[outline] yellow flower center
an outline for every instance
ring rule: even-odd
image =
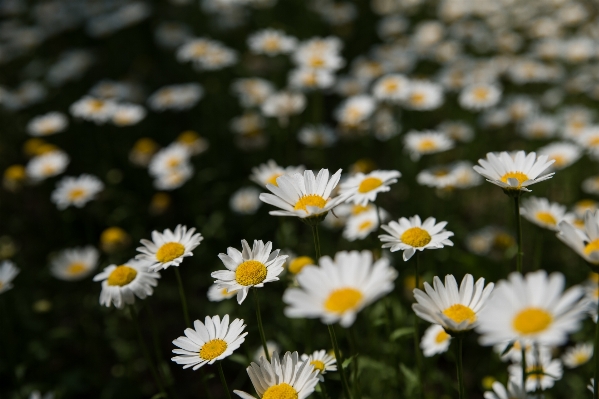
[[[307,212],[307,206],[312,206],[322,208],[326,205],[327,201],[322,197],[318,195],[314,194],[310,194],[302,197],[298,200],[294,207],[294,210],[303,210]]]
[[[354,215],[357,215],[368,210],[369,208],[368,206],[356,205],[354,205],[351,212],[353,216]]]
[[[298,393],[293,387],[286,383],[282,383],[270,387],[263,393],[262,399],[298,399]]]
[[[427,245],[432,239],[429,233],[425,230],[419,227],[413,227],[408,229],[400,236],[400,240],[404,243],[413,247],[423,247]]]
[[[85,271],[86,267],[84,263],[80,262],[74,262],[67,267],[67,273],[71,275],[77,275]]]
[[[140,138],[134,145],[134,151],[145,154],[150,154],[154,153],[157,149],[158,145],[152,140],[148,138]]]
[[[125,241],[127,236],[126,232],[122,229],[118,227],[110,227],[103,231],[101,235],[101,242],[104,244],[114,244],[119,243]]]
[[[15,181],[24,180],[26,176],[25,168],[23,166],[19,165],[13,165],[6,169],[4,176],[6,179]]]
[[[191,145],[195,143],[200,137],[198,133],[194,131],[188,130],[189,131],[185,131],[178,136],[177,141],[184,144],[189,145]]]
[[[322,57],[318,56],[314,56],[310,59],[309,64],[310,66],[314,68],[319,68],[324,66],[325,64],[324,60]]]
[[[383,85],[386,91],[389,92],[393,92],[397,90],[399,86],[397,82],[394,80],[387,80]]]
[[[56,169],[53,165],[52,165],[47,164],[42,167],[42,171],[45,176],[47,176],[51,175],[55,173]]]
[[[280,173],[274,173],[267,181],[267,183],[271,184],[275,186],[279,186],[278,185],[276,181],[277,178],[283,174]]]
[[[475,312],[470,308],[461,304],[455,304],[448,308],[443,311],[443,314],[458,324],[462,322],[467,320],[470,324],[475,322],[477,318]]]
[[[104,107],[105,106],[105,102],[101,100],[94,99],[89,102],[89,106],[90,106],[92,112],[97,112],[101,111]]]
[[[509,248],[510,247],[514,244],[514,240],[513,237],[506,233],[497,233],[494,239],[493,244],[496,248],[503,249]]]
[[[361,231],[363,231],[369,229],[373,224],[373,222],[371,221],[364,221],[358,226],[358,230]]]
[[[583,353],[576,353],[574,357],[575,364],[580,365],[588,361],[589,360],[589,356],[587,354]]]
[[[547,212],[537,212],[536,217],[537,219],[543,223],[551,225],[555,225],[558,223],[557,222],[555,218],[551,213]]]
[[[437,177],[443,177],[449,175],[449,170],[447,169],[442,168],[434,171],[433,174]]]
[[[426,96],[422,93],[418,92],[414,92],[410,97],[410,102],[414,105],[420,105],[424,103],[426,98]]]
[[[320,372],[321,373],[323,373],[325,369],[325,365],[322,361],[318,360],[312,360],[310,364],[314,366],[314,368]]]
[[[108,285],[113,286],[124,286],[132,282],[135,278],[137,274],[136,270],[130,267],[125,265],[121,265],[114,269],[109,276],[107,280]]]
[[[175,168],[179,166],[181,162],[181,159],[179,158],[173,157],[167,161],[167,166],[170,168]]]
[[[164,263],[169,262],[181,256],[185,253],[185,247],[181,244],[177,242],[169,242],[164,244],[160,247],[156,253],[156,258],[159,262]]]
[[[333,291],[326,300],[324,304],[325,309],[330,312],[340,314],[346,312],[346,311],[355,309],[360,303],[363,297],[362,293],[356,289],[352,288],[342,288]]]
[[[236,281],[241,285],[246,286],[251,286],[259,284],[264,281],[267,275],[267,270],[266,266],[262,263],[258,261],[254,260],[245,261],[238,266],[235,273],[236,277]]]
[[[384,183],[381,179],[374,177],[366,177],[360,184],[358,188],[358,192],[361,193],[365,193],[373,190],[379,187]]]
[[[513,178],[518,180],[518,186],[516,187],[512,187],[515,189],[519,189],[520,188],[522,183],[527,180],[529,179],[527,175],[521,172],[509,172],[502,176],[500,180],[504,183],[508,184],[508,179]]]
[[[212,360],[224,353],[227,348],[227,344],[224,340],[220,339],[212,339],[204,344],[201,348],[199,352],[199,357],[205,360]]]
[[[554,161],[554,166],[559,167],[561,167],[565,165],[566,163],[566,158],[562,155],[554,155],[549,159],[553,159]]]
[[[519,312],[513,320],[513,327],[519,334],[533,334],[541,332],[547,329],[552,324],[552,315],[543,309],[533,307],[529,307]]]
[[[544,376],[544,371],[543,367],[539,365],[534,365],[536,366],[527,367],[527,379],[537,380],[537,381],[541,380]]]
[[[588,145],[592,147],[599,145],[599,137],[593,137],[588,141]]]
[[[275,51],[279,49],[280,47],[280,41],[278,38],[274,37],[270,37],[270,38],[265,39],[264,44],[263,42],[264,48],[268,51]]]
[[[587,255],[589,255],[594,252],[599,250],[599,239],[596,239],[592,241],[585,245],[584,252]]]
[[[473,90],[473,95],[476,100],[478,100],[482,101],[487,100],[489,94],[489,90],[487,88],[483,87],[478,87]]]
[[[79,199],[84,196],[86,192],[85,190],[80,188],[76,188],[76,189],[71,190],[68,195],[68,198],[72,201]]]
[[[315,263],[313,259],[307,256],[300,256],[291,261],[288,269],[290,273],[294,274],[298,274],[305,266],[310,265],[314,265]]]
[[[417,149],[422,152],[431,151],[438,147],[437,146],[434,140],[430,139],[423,139],[419,143],[418,142]]]
[[[444,342],[451,337],[447,333],[443,330],[442,330],[436,335],[435,340],[436,344],[440,344]]]

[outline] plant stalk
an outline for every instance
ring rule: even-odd
[[[183,310],[186,325],[189,329],[192,326],[189,315],[187,303],[183,285],[182,281],[178,267],[174,267],[175,271],[175,274],[177,278],[180,298]]]
[[[220,377],[223,388],[225,390],[228,399],[232,399],[231,396],[225,377],[224,372],[222,366],[222,361],[218,361],[217,363]]]
[[[262,344],[266,359],[269,363],[271,360],[270,356],[266,342],[264,330],[261,316],[259,300],[256,287],[252,287],[252,290],[254,298],[255,305],[259,331]]]
[[[350,388],[343,366],[343,360],[341,356],[333,325],[329,323],[328,328],[331,340],[334,350],[336,360],[341,377],[342,383],[346,394],[348,399],[352,399],[352,396]]]
[[[520,205],[519,207],[520,200],[520,196],[518,195],[514,197],[515,215],[516,228],[517,234],[517,243],[518,247],[517,258],[517,272],[522,273],[522,260],[523,256],[522,237],[521,219],[520,212]]]

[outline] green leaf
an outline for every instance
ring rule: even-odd
[[[414,331],[413,327],[403,327],[405,328],[401,328],[397,329],[391,333],[390,338],[392,341],[406,336],[411,335],[415,332]]]
[[[502,357],[508,353],[513,347],[515,343],[515,341],[510,341],[512,342],[509,342],[505,349],[504,349],[500,355]]]
[[[406,391],[410,393],[414,391],[416,388],[418,384],[418,379],[417,374],[402,363],[400,365],[400,369],[402,373],[404,376],[406,383]]]

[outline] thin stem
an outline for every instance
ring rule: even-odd
[[[360,389],[359,374],[359,357],[358,355],[355,334],[355,325],[349,328],[349,339],[350,347],[352,354],[354,358],[352,362],[353,364],[353,381],[355,393],[359,398],[361,395]]]
[[[334,329],[333,325],[329,323],[328,328],[329,332],[334,351],[337,364],[341,377],[344,389],[348,399],[352,399],[351,391],[343,366],[343,360],[341,356]]]
[[[598,318],[596,323],[596,327],[594,347],[594,358],[595,362],[594,379],[594,386],[593,399],[599,399],[599,302],[598,300],[597,309],[597,314]],[[598,290],[599,288],[599,278],[598,280]]]
[[[318,384],[320,388],[320,393],[322,398],[324,399],[328,399],[328,394],[327,396],[326,388],[324,382],[319,381]]]
[[[255,305],[259,331],[262,344],[266,359],[269,363],[271,361],[270,356],[266,342],[261,316],[259,300],[256,287],[252,287],[252,290],[254,298]]]
[[[183,285],[182,281],[178,267],[174,267],[176,276],[178,283],[179,292],[185,320],[186,325],[189,329],[192,326],[189,315],[187,303]]]
[[[222,366],[222,361],[217,361],[221,382],[226,393],[228,399],[232,399],[228,387],[225,377],[224,372]]]
[[[140,346],[148,364],[150,368],[151,373],[154,379],[158,389],[161,394],[166,397],[166,394],[163,385],[153,361],[143,338],[143,337],[139,321],[139,315],[137,310],[133,304],[130,307],[137,333]]]
[[[374,205],[377,217],[377,224],[378,222],[377,232],[381,227],[381,221],[380,210],[376,202],[373,202],[373,206]]]
[[[521,224],[520,209],[519,202],[520,196],[518,195],[514,197],[515,214],[515,218],[517,234],[517,242],[518,246],[517,259],[517,271],[522,274],[522,259],[523,255],[522,240],[522,233]]]
[[[521,360],[522,368],[522,389],[524,390],[526,389],[527,371],[526,351],[525,344],[521,341],[519,341],[521,346],[521,352],[522,362]]]
[[[319,237],[317,225],[311,225],[312,232],[313,236],[315,251],[316,257],[316,261],[317,263],[321,256]]]
[[[418,375],[418,379],[419,397],[424,398],[422,362],[422,358],[419,346],[419,317],[414,313],[414,348],[416,360]],[[419,252],[417,251],[415,255],[415,288],[419,288],[420,284],[419,271]]]
[[[459,336],[457,340],[458,341],[457,350],[457,374],[459,390],[459,399],[465,399],[465,390],[463,376],[463,337]]]

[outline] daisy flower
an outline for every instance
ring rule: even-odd
[[[499,101],[501,97],[501,89],[497,84],[491,83],[475,83],[464,88],[460,94],[458,101],[463,108],[476,111],[495,106]]]
[[[273,205],[281,209],[280,211],[271,211],[270,214],[277,216],[295,216],[303,219],[322,216],[323,218],[328,211],[332,209],[344,200],[344,197],[338,196],[334,198],[329,197],[339,181],[341,173],[341,168],[329,178],[329,173],[328,169],[321,169],[315,178],[313,171],[309,170],[304,171],[303,175],[299,173],[287,174],[278,177],[276,180],[277,185],[267,184],[266,188],[273,194],[267,193],[260,194],[260,200],[268,204]]]
[[[147,167],[152,159],[155,153],[159,150],[160,146],[153,140],[149,138],[144,137],[137,140],[133,146],[129,154],[129,160],[135,165],[143,167]]]
[[[580,366],[588,362],[593,356],[593,344],[587,343],[580,343],[573,347],[568,348],[562,356],[562,360],[565,366],[569,368],[575,368]]]
[[[180,349],[173,349],[173,353],[179,355],[171,358],[171,360],[183,366],[183,370],[192,367],[194,371],[207,364],[210,365],[231,355],[245,341],[245,337],[248,333],[243,331],[246,326],[243,319],[236,319],[229,323],[229,315],[227,314],[222,319],[217,315],[212,317],[206,316],[204,324],[198,320],[194,320],[194,328],[188,328],[184,331],[185,337],[179,337],[171,342]]]
[[[259,54],[265,54],[271,56],[289,53],[295,50],[297,43],[297,39],[287,35],[282,31],[273,29],[264,29],[250,35],[247,40],[248,46],[252,52]]]
[[[548,179],[554,176],[554,172],[538,177],[547,168],[555,162],[549,159],[546,155],[537,156],[535,152],[527,154],[523,151],[518,151],[513,158],[508,152],[502,152],[497,155],[494,153],[487,153],[486,160],[479,159],[479,165],[476,165],[472,168],[487,179],[487,181],[500,187],[507,192],[531,191],[527,187],[531,185]]]
[[[528,118],[521,123],[518,127],[519,133],[525,138],[535,140],[549,139],[555,135],[559,127],[554,117],[545,115],[535,115]]]
[[[173,190],[178,188],[185,184],[193,175],[194,169],[191,164],[183,164],[181,166],[157,175],[153,183],[154,187],[159,190]]]
[[[304,109],[306,105],[306,98],[303,94],[286,91],[281,91],[272,94],[262,103],[261,110],[264,115],[268,117],[274,117],[278,118],[279,125],[283,127],[287,126],[290,116],[301,113]]]
[[[219,302],[234,297],[238,291],[229,291],[225,288],[219,288],[218,284],[214,284],[210,286],[207,292],[208,299],[212,302]]]
[[[51,195],[51,199],[56,205],[58,209],[62,210],[71,205],[81,209],[86,203],[94,199],[98,193],[102,191],[105,185],[95,176],[87,174],[83,174],[77,177],[68,176],[63,178],[57,183],[56,188]]]
[[[53,151],[36,156],[29,161],[26,167],[26,171],[27,175],[32,181],[37,182],[47,178],[61,174],[65,171],[70,161],[69,157],[65,152],[58,150]]]
[[[179,266],[183,261],[184,257],[194,256],[192,252],[200,243],[204,239],[200,233],[194,234],[196,228],[187,229],[187,227],[179,224],[175,228],[174,232],[169,229],[165,229],[162,234],[157,231],[152,231],[152,241],[144,239],[140,241],[143,246],[136,249],[140,254],[136,255],[136,259],[140,259],[148,262],[149,269],[153,272],[168,268],[170,266]]]
[[[327,256],[322,257],[319,261],[320,267],[311,265],[305,266],[297,276],[298,288],[288,288],[283,295],[283,300],[288,306],[285,310],[285,316],[292,318],[320,318],[323,323],[328,324],[339,322],[341,326],[347,328],[353,324],[359,311],[393,290],[397,273],[389,264],[389,259],[382,258],[373,263],[372,253],[368,251],[341,251],[336,254],[334,260]]]
[[[323,382],[324,380],[323,376],[326,372],[331,371],[337,371],[336,360],[334,356],[328,354],[326,350],[317,350],[310,355],[304,354],[301,356],[301,360],[304,361],[308,360],[311,365],[318,371],[318,375],[319,381]]]
[[[289,261],[289,264],[287,269],[291,274],[296,275],[302,271],[305,266],[311,265],[315,265],[316,263],[312,257],[306,256],[298,256]]]
[[[366,174],[358,173],[348,178],[345,182],[341,183],[339,192],[340,196],[346,197],[346,201],[364,206],[370,202],[375,202],[378,193],[386,192],[390,190],[390,185],[397,182],[397,178],[401,177],[401,172],[394,170],[387,171],[385,170],[376,170]]]
[[[92,273],[98,265],[99,253],[97,249],[91,246],[88,246],[80,248],[73,248],[64,250],[51,260],[51,274],[58,279],[68,281],[77,281],[83,279]]]
[[[589,194],[599,195],[599,176],[595,175],[584,179],[581,185],[582,191]]]
[[[448,137],[445,133],[433,131],[409,131],[404,137],[404,144],[406,149],[410,154],[412,160],[417,161],[423,155],[437,153],[449,150],[455,146],[454,141]]]
[[[324,89],[330,88],[335,83],[335,76],[332,71],[319,69],[303,68],[298,68],[290,71],[288,78],[289,86],[296,89],[307,91],[307,90]]]
[[[145,118],[147,112],[144,107],[136,104],[122,103],[124,104],[116,104],[112,117],[112,122],[116,125],[121,127],[134,125],[138,123]]]
[[[500,382],[495,381],[492,385],[492,391],[488,391],[484,393],[484,399],[533,399],[535,396],[528,395],[526,391],[520,387],[521,379],[520,382],[509,381],[507,390]]]
[[[251,287],[263,287],[265,283],[279,280],[278,276],[283,270],[283,266],[288,256],[284,255],[279,256],[279,249],[272,251],[272,244],[270,241],[265,244],[260,240],[255,240],[251,250],[246,240],[241,240],[242,252],[232,247],[227,248],[227,254],[222,253],[218,255],[225,266],[228,270],[220,270],[211,273],[211,276],[216,279],[215,283],[221,288],[225,288],[229,291],[237,291],[237,300],[240,305],[245,299]]]
[[[347,219],[343,233],[342,232],[343,237],[349,241],[354,241],[357,239],[364,239],[371,233],[378,230],[379,226],[379,220],[384,221],[389,216],[382,208],[378,208],[379,213],[379,217],[377,217],[376,209],[374,206],[365,211],[361,212],[355,215],[353,214],[349,217]]]
[[[409,92],[409,80],[404,75],[398,74],[390,74],[382,77],[375,83],[372,90],[374,97],[378,100],[384,100],[392,102],[398,102],[407,99]]]
[[[546,350],[541,350],[537,356],[533,356],[529,359],[530,354],[526,355],[527,365],[525,387],[526,391],[531,392],[539,389],[544,390],[553,387],[554,383],[562,378],[563,372],[563,367],[560,359],[551,359],[550,351]],[[522,379],[522,364],[513,364],[508,367],[510,381],[514,383],[521,383]]]
[[[263,187],[269,184],[277,186],[277,178],[285,174],[289,174],[302,173],[305,169],[303,165],[297,166],[289,166],[285,168],[278,165],[275,161],[271,159],[265,163],[252,168],[252,173],[249,178],[254,182],[260,186]]]
[[[231,89],[232,89],[233,93],[237,95],[242,106],[246,108],[259,107],[269,96],[273,94],[275,90],[273,84],[265,79],[257,78],[247,78],[243,79],[239,79],[234,82]]]
[[[106,252],[109,253],[115,252],[124,248],[129,245],[130,241],[130,237],[125,230],[121,228],[116,226],[112,226],[105,229],[101,234],[100,239],[101,249]]]
[[[429,357],[446,352],[448,350],[452,337],[445,331],[443,327],[437,324],[432,324],[425,332],[423,337],[420,343],[420,346],[423,351],[424,356]]]
[[[547,156],[549,160],[554,160],[554,163],[550,166],[555,170],[561,170],[571,165],[580,159],[583,154],[582,150],[578,145],[567,142],[555,142],[538,149],[538,154]]]
[[[414,296],[417,302],[412,307],[417,316],[429,322],[441,325],[445,330],[456,333],[469,330],[475,327],[480,312],[485,305],[489,296],[493,290],[494,284],[490,283],[485,287],[483,278],[478,279],[475,285],[472,275],[466,273],[459,287],[453,275],[445,276],[445,287],[439,278],[435,276],[432,288],[426,281],[424,284],[425,292],[417,288],[414,289]]]
[[[12,288],[12,281],[19,273],[21,269],[17,268],[13,262],[7,260],[0,263],[0,294]]]
[[[244,187],[236,191],[231,197],[229,203],[230,207],[235,213],[242,214],[255,214],[262,203],[259,199],[260,191],[254,187]]]
[[[356,128],[367,120],[373,113],[376,107],[376,102],[372,97],[364,94],[361,94],[350,97],[341,103],[334,113],[335,119],[343,126]]]
[[[280,351],[280,345],[273,341],[268,340],[266,343],[267,348],[269,357],[272,359],[274,354]],[[261,357],[266,357],[263,346],[261,344],[260,347],[254,352],[254,356],[252,358],[255,362],[259,362]]]
[[[108,307],[112,304],[121,310],[126,305],[135,303],[135,296],[142,299],[153,294],[153,287],[158,285],[157,279],[161,278],[159,273],[150,272],[147,262],[133,259],[119,266],[113,264],[107,267],[93,278],[93,281],[102,281],[102,290],[100,296],[100,304]]]
[[[309,125],[301,128],[297,136],[298,141],[308,147],[324,148],[333,146],[337,141],[337,135],[333,129],[326,125]]]
[[[584,218],[584,225],[580,230],[566,220],[562,221],[558,224],[559,230],[557,237],[582,257],[587,262],[595,266],[599,265],[599,211],[587,211]]]
[[[158,151],[152,158],[149,165],[149,173],[154,176],[158,176],[183,167],[188,164],[191,154],[185,145],[178,143],[173,143],[168,146]]]
[[[198,155],[206,151],[209,146],[209,141],[202,137],[196,132],[192,130],[186,130],[181,133],[177,138],[176,142],[186,147],[190,155]]]
[[[422,251],[425,249],[435,249],[442,248],[446,245],[453,246],[453,242],[447,239],[455,234],[444,229],[447,223],[444,221],[437,224],[435,218],[429,217],[423,223],[419,216],[416,215],[408,219],[404,217],[400,218],[397,222],[393,221],[386,225],[382,225],[381,228],[390,234],[380,235],[379,239],[384,243],[382,248],[389,248],[392,253],[400,250],[404,251],[403,256],[404,261],[409,260],[417,250]]]
[[[202,86],[196,83],[187,83],[189,84],[184,84],[165,86],[159,89],[150,96],[147,101],[150,108],[155,111],[160,112],[166,110],[183,111],[191,108],[204,96],[204,90]]]
[[[459,161],[452,164],[436,166],[429,169],[425,169],[418,173],[416,179],[419,184],[440,189],[446,189],[450,190],[456,188],[464,189],[481,184],[482,178],[472,170],[472,165],[467,161]]]
[[[566,206],[556,203],[552,203],[546,198],[531,197],[523,200],[522,205],[520,209],[521,215],[531,222],[541,227],[555,231],[559,231],[558,223],[564,219],[571,220],[572,218],[567,214]]]
[[[35,117],[28,122],[26,129],[29,134],[33,136],[45,136],[55,134],[64,131],[68,125],[68,119],[63,113],[57,112],[51,112],[46,114]]]
[[[246,369],[259,398],[289,398],[306,399],[314,390],[314,388],[318,382],[319,371],[314,368],[308,360],[300,360],[298,352],[287,352],[281,361],[278,355],[275,351],[269,363],[263,356],[259,361],[259,364],[252,362],[250,366]],[[243,391],[234,390],[234,393],[244,399],[255,399],[255,397]]]
[[[409,91],[403,105],[408,109],[420,111],[432,110],[438,108],[442,105],[444,100],[443,95],[443,90],[441,86],[433,82],[418,80],[410,81]]]
[[[112,118],[116,104],[111,100],[105,100],[87,96],[86,96],[71,105],[70,111],[73,116],[86,120],[92,121],[97,124],[101,124],[106,122]]]
[[[526,345],[533,343],[550,346],[563,344],[567,339],[567,335],[578,330],[580,326],[580,322],[586,311],[586,302],[581,299],[584,293],[582,287],[574,286],[564,292],[565,278],[561,273],[554,273],[548,276],[545,271],[541,270],[523,276],[518,273],[511,273],[507,280],[503,280],[498,283],[486,306],[479,315],[479,322],[476,330],[481,334],[480,343],[484,345],[504,344],[518,340],[521,344]]]

